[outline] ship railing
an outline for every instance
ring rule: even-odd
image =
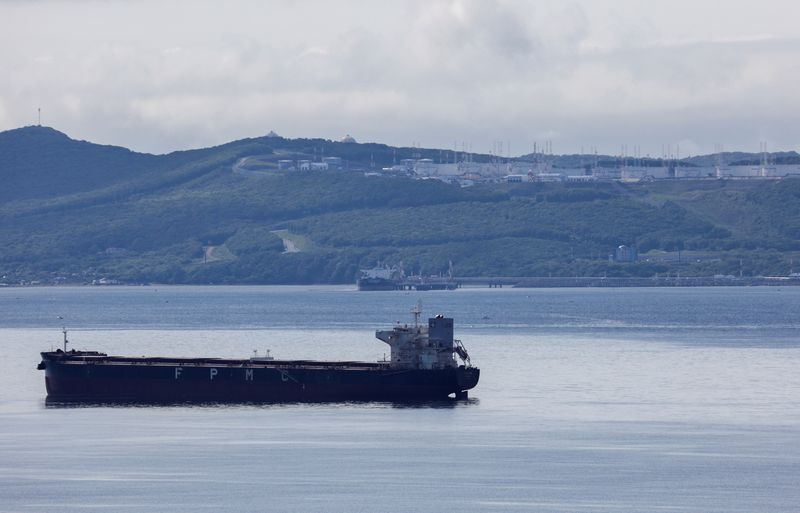
[[[453,350],[459,357],[464,363],[465,367],[471,367],[471,361],[468,353],[466,349],[461,340],[457,339],[454,339],[454,345]]]

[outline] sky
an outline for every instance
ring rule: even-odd
[[[0,0],[0,131],[35,124],[41,107],[42,122],[76,138],[154,153],[209,146],[274,131],[283,136],[338,139],[350,133],[357,141],[520,155],[549,143],[555,153],[593,152],[647,156],[708,154],[721,144],[726,151],[758,151],[762,141],[772,150],[800,150],[800,3],[795,0],[526,0],[290,1]]]

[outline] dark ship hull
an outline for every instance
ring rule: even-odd
[[[373,278],[361,278],[357,280],[357,289],[360,291],[388,291],[397,290],[398,286],[397,282],[391,279]]]
[[[313,402],[336,401],[422,401],[466,397],[468,390],[476,386],[479,378],[479,369],[465,366],[439,369],[397,369],[383,363],[237,360],[227,359],[135,358],[108,356],[102,353],[77,351],[63,352],[44,352],[39,368],[44,370],[48,401],[139,402]]]

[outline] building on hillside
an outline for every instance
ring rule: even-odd
[[[674,178],[679,179],[699,179],[716,178],[716,169],[713,167],[689,167],[677,166],[674,170]]]
[[[327,165],[327,169],[337,171],[335,170],[340,170],[343,168],[342,159],[341,157],[326,157],[321,160]]]
[[[623,245],[619,245],[615,250],[613,254],[609,255],[609,260],[615,262],[621,262],[632,263],[638,261],[638,250],[634,247]]]
[[[669,173],[669,168],[665,166],[625,166],[620,169],[620,180],[633,182],[640,181],[648,181],[658,179],[664,179],[668,177]]]
[[[560,182],[564,179],[560,173],[540,173],[535,175],[535,181],[540,182]]]
[[[437,175],[436,163],[435,165],[432,159],[419,159],[414,162],[413,170],[417,175],[425,177],[429,177]]]
[[[394,166],[385,167],[381,169],[381,173],[389,175],[401,176],[402,175],[408,175],[410,170],[404,165],[392,165]]]
[[[597,179],[606,180],[620,180],[622,177],[622,170],[617,167],[612,168],[610,167],[595,167],[593,170],[593,174]]]
[[[594,182],[598,179],[594,176],[590,175],[567,175],[564,179],[565,182],[574,183],[587,183]]]

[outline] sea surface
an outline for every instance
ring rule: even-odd
[[[582,289],[467,289],[433,292],[360,292],[344,287],[160,287],[6,288],[0,294],[0,512],[219,512],[597,512],[796,513],[800,502],[800,288]],[[389,347],[374,338],[374,331],[411,320],[410,310],[420,300],[425,314],[445,314],[456,319],[456,333],[483,374],[467,402],[412,405],[369,403],[143,407],[117,406],[69,407],[47,405],[38,352],[61,346],[61,326],[67,326],[71,346],[114,354],[245,357],[269,349],[276,358],[381,360]]]

